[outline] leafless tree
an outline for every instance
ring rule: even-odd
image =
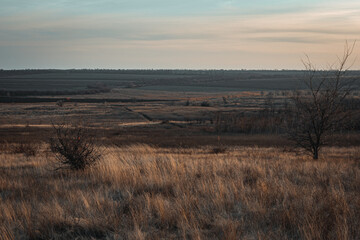
[[[338,61],[336,65],[330,66],[328,70],[318,70],[312,63],[308,57],[303,62],[306,69],[306,75],[303,80],[306,90],[296,90],[291,98],[293,104],[290,111],[292,119],[288,131],[289,138],[298,146],[302,148],[312,155],[314,159],[318,159],[320,149],[326,144],[331,133],[338,129],[340,125],[345,123],[349,116],[347,111],[344,110],[344,102],[348,97],[352,89],[355,79],[352,79],[346,75],[352,64],[349,61],[355,46],[355,42],[350,45],[346,42],[342,57],[338,57]]]

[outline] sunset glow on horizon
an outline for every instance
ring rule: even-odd
[[[341,2],[330,0],[301,1],[297,0],[287,1],[283,0],[271,1],[260,0],[252,1],[210,0],[154,1],[136,0],[104,1],[80,0],[75,2],[63,0],[59,1],[36,0],[32,1],[16,0],[3,0],[0,10],[0,69],[47,68],[100,68],[123,69],[135,68],[140,69],[156,68],[167,69],[303,69],[301,58],[307,53],[316,65],[331,64],[342,52],[345,40],[354,41],[360,38],[360,2],[347,0]],[[360,47],[356,45],[355,54],[360,55]],[[358,61],[353,67],[360,69]]]

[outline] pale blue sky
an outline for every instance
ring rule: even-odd
[[[204,69],[213,68],[240,69],[244,68],[255,69],[303,68],[300,60],[306,52],[316,63],[323,64],[331,63],[341,51],[345,40],[351,41],[360,38],[360,1],[309,0],[268,0],[239,1],[231,0],[155,0],[151,1],[139,0],[105,0],[101,1],[87,0],[70,1],[66,0],[55,1],[43,0],[0,0],[0,68],[8,69],[21,68],[181,68]]]

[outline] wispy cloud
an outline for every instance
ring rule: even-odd
[[[128,1],[95,1],[33,1],[5,0],[5,8],[0,9],[0,50],[8,49],[0,57],[0,66],[10,67],[37,67],[45,62],[44,67],[61,67],[67,64],[82,67],[97,67],[165,67],[220,68],[246,67],[293,68],[302,67],[299,59],[303,52],[313,53],[320,62],[341,51],[345,39],[351,40],[360,38],[360,4],[349,1],[341,3],[319,1],[311,7],[306,1],[287,4],[282,0],[272,2],[278,8],[270,6],[267,1],[258,0],[251,3],[244,1],[193,0],[175,1],[158,0],[154,1]],[[22,55],[33,55],[32,62]],[[17,64],[10,61],[11,57],[18,60]],[[42,60],[50,57],[53,61]],[[217,62],[209,57],[222,61]],[[50,61],[53,65],[47,65]],[[38,55],[40,60],[36,60]]]

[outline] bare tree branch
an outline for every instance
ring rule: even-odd
[[[338,57],[338,64],[335,70],[334,65],[330,65],[329,70],[323,71],[316,69],[307,54],[306,59],[302,61],[306,70],[306,75],[303,80],[307,90],[311,94],[307,95],[304,91],[299,90],[295,91],[291,99],[293,103],[293,107],[291,113],[293,120],[289,128],[288,135],[291,140],[298,146],[311,153],[314,159],[318,159],[321,147],[327,143],[327,136],[331,134],[333,130],[347,119],[349,115],[344,109],[344,103],[350,94],[354,81],[348,81],[346,74],[353,64],[348,64],[350,58],[354,50],[356,41],[350,45],[346,41],[342,57]]]

